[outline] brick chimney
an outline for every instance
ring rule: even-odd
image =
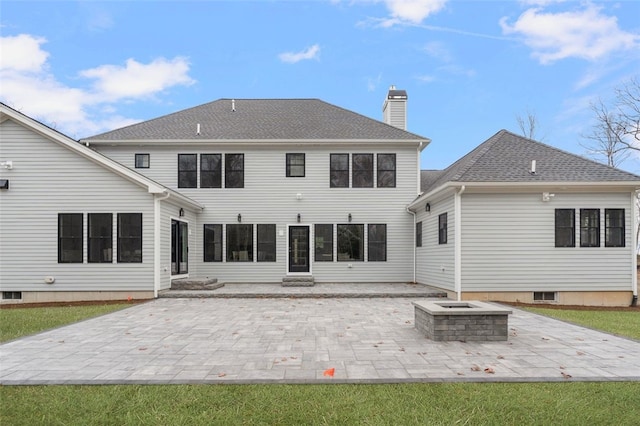
[[[405,130],[407,126],[406,117],[407,94],[405,90],[397,90],[395,86],[391,85],[383,105],[383,118],[384,122],[395,127]]]

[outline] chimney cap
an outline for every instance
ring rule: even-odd
[[[406,90],[399,90],[395,89],[395,86],[391,86],[389,90],[387,95],[387,99],[397,99],[404,100],[408,99],[407,93]]]

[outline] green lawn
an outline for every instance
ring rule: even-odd
[[[640,311],[618,311],[553,309],[533,307],[527,307],[522,309],[536,313],[559,319],[583,326],[608,332],[615,334],[640,340]]]
[[[78,386],[0,386],[0,425],[32,425],[36,424],[81,425],[93,424],[110,425],[134,424],[167,425],[219,424],[224,425],[247,424],[265,424],[294,425],[302,424],[433,425],[525,425],[532,424],[585,425],[635,425],[640,421],[640,382],[600,383],[567,382],[563,383],[466,383],[367,385],[254,385]],[[10,339],[122,308],[126,305],[118,305],[0,310],[0,327],[2,340]],[[639,330],[638,313],[632,312],[550,310],[537,308],[531,310],[574,322],[637,338]]]

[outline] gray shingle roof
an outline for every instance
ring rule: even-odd
[[[493,136],[443,171],[438,175],[431,171],[423,171],[421,191],[428,192],[448,182],[485,182],[489,183],[538,182],[640,182],[639,176],[566,152],[556,148],[515,134],[505,130],[501,130]],[[536,160],[536,174],[530,174],[532,160]]]
[[[413,140],[428,141],[428,139],[372,119],[317,99],[222,99],[154,119],[83,139],[87,141],[106,140],[110,141],[125,140],[305,140],[331,139],[336,140],[363,139],[386,140]],[[200,124],[200,135],[197,134],[197,124]],[[232,103],[236,108],[232,111]]]

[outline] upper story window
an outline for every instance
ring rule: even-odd
[[[353,180],[353,188],[373,187],[373,154],[352,154]]]
[[[330,188],[349,188],[349,154],[330,154]]]
[[[58,216],[58,263],[83,263],[83,213],[60,213]]]
[[[222,184],[222,167],[221,154],[200,154],[200,188],[221,188]]]
[[[112,263],[113,229],[113,215],[110,213],[88,213],[88,263]]]
[[[438,230],[439,228],[438,236],[438,240],[439,244],[447,244],[448,240],[448,213],[443,213],[439,215],[438,222]]]
[[[555,247],[575,247],[575,209],[555,209]]]
[[[225,188],[244,188],[244,154],[225,154]]]
[[[197,154],[178,154],[178,188],[197,188]]]
[[[142,263],[142,213],[118,213],[118,263]]]
[[[625,247],[625,209],[605,209],[605,247]]]
[[[305,153],[286,153],[286,177],[305,177]]]
[[[368,261],[387,261],[387,241],[386,224],[368,224]]]
[[[149,168],[150,166],[150,154],[135,154],[135,168]]]
[[[417,222],[416,224],[415,231],[416,247],[422,247],[422,222]]]
[[[377,154],[377,187],[396,188],[396,154]]]
[[[580,209],[580,247],[600,247],[600,209]]]

